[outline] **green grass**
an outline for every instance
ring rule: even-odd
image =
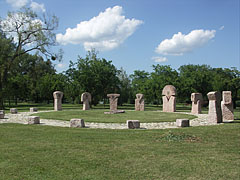
[[[70,119],[76,118],[83,119],[87,122],[116,123],[125,123],[127,119],[128,120],[141,120],[139,121],[143,123],[146,122],[172,122],[177,120],[175,119],[191,119],[196,118],[196,116],[177,113],[168,113],[157,111],[125,111],[125,113],[113,114],[103,114],[108,110],[90,110],[86,111],[78,110],[79,111],[73,110],[69,110],[67,111],[62,111],[44,112],[35,114],[33,115],[39,116],[43,119],[47,119],[62,120],[70,121]]]
[[[114,179],[112,180],[133,179],[139,180],[154,179],[167,179],[180,180],[191,179],[204,180],[209,179],[213,180],[224,179],[233,180],[240,179],[240,120],[235,123],[229,123],[216,126],[183,128],[171,130],[113,130],[91,129],[79,129],[52,127],[33,125],[7,124],[0,124],[0,179],[7,180],[18,180],[22,179],[31,180],[64,180],[68,179],[87,180],[85,179],[97,180]]]

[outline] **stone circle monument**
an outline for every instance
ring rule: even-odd
[[[162,96],[163,104],[163,112],[176,112],[176,88],[174,86],[170,85],[166,85],[163,89],[162,92],[163,98]]]
[[[196,114],[201,114],[201,109],[203,98],[201,93],[193,93],[191,94],[192,108],[191,113]]]
[[[54,110],[57,111],[61,111],[62,109],[62,102],[63,92],[59,91],[55,91],[53,94],[54,100]]]
[[[222,116],[223,120],[234,120],[233,107],[232,98],[231,91],[223,91],[222,94],[221,108],[222,112]]]
[[[211,124],[221,123],[222,122],[222,118],[221,105],[220,106],[221,102],[220,103],[221,99],[221,94],[219,92],[213,91],[215,92],[210,92],[207,94],[209,101],[209,105],[208,118],[208,122]]]
[[[135,99],[135,111],[144,111],[144,106],[145,108],[144,101],[144,95],[139,93],[140,94],[136,94],[136,98],[138,99]]]
[[[91,94],[87,92],[83,92],[85,93],[82,93],[81,98],[81,102],[83,102],[83,110],[90,110],[90,105],[89,104],[91,101]]]

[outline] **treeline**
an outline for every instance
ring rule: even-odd
[[[157,65],[153,65],[153,72],[148,72],[139,70],[135,70],[129,77],[122,68],[119,70],[109,61],[103,58],[98,58],[97,53],[93,50],[88,52],[85,58],[79,56],[76,63],[70,62],[69,69],[62,73],[57,73],[51,59],[46,60],[37,54],[33,55],[27,53],[18,57],[16,61],[11,62],[11,58],[7,58],[6,54],[10,54],[15,50],[16,46],[9,40],[1,34],[0,45],[0,88],[1,106],[21,101],[41,103],[44,102],[50,103],[53,98],[52,93],[57,90],[64,92],[64,102],[75,103],[80,103],[81,94],[86,91],[92,93],[92,104],[96,105],[100,102],[107,103],[107,93],[120,93],[119,104],[128,103],[134,103],[136,93],[143,93],[145,98],[145,102],[151,104],[162,104],[162,90],[165,85],[172,85],[176,87],[177,91],[177,102],[190,103],[190,96],[192,92],[199,92],[203,94],[205,100],[207,100],[206,94],[211,91],[223,91],[227,90],[232,91],[234,105],[236,108],[236,102],[240,97],[240,72],[235,68],[213,68],[207,65],[194,65],[190,64],[181,66],[178,70],[173,69],[169,66]],[[3,78],[5,73],[7,73],[7,81]],[[6,72],[7,67],[11,65],[11,68]]]

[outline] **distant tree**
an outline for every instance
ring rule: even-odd
[[[133,92],[131,86],[131,81],[125,70],[122,68],[118,71],[118,75],[117,75],[120,82],[119,85],[119,90],[120,88],[119,93],[122,95],[119,98],[119,104],[128,103],[134,103],[135,95],[133,95]]]
[[[0,46],[5,43],[9,44],[1,50],[1,55],[3,59],[4,63],[1,63],[0,72],[1,70],[0,87],[0,92],[4,92],[3,91],[7,83],[10,72],[23,60],[22,56],[28,53],[33,52],[38,52],[53,60],[57,58],[61,58],[61,54],[58,55],[51,52],[50,47],[56,45],[55,36],[54,30],[58,27],[58,20],[56,16],[50,16],[48,17],[44,14],[41,16],[26,8],[25,8],[20,11],[16,12],[9,12],[7,18],[4,20],[0,20],[0,29],[1,35]],[[3,95],[4,94],[0,93],[0,108],[3,108]]]
[[[69,80],[69,84],[76,85],[79,89],[78,93],[80,97],[82,92],[86,91],[92,94],[92,102],[95,106],[97,104],[99,100],[104,100],[105,103],[106,96],[108,93],[112,93],[117,92],[119,83],[119,80],[117,76],[118,71],[115,66],[110,62],[112,61],[108,61],[105,59],[101,59],[97,58],[97,52],[94,50],[92,50],[87,53],[86,58],[83,58],[79,56],[77,63],[71,63],[69,68],[66,72],[66,76],[67,75]]]
[[[150,90],[152,93],[152,98],[155,99],[156,103],[159,104],[162,100],[162,89],[167,85],[172,85],[176,87],[177,89],[178,76],[178,72],[170,67],[171,66],[162,66],[158,64],[157,66],[153,65],[153,70],[155,70],[151,73],[150,78],[149,86]]]
[[[211,67],[207,65],[194,65],[188,64],[190,65],[184,65],[179,68],[179,77],[178,94],[180,94],[179,98],[181,98],[181,101],[190,102],[191,93],[198,92],[203,94],[205,100],[207,100],[207,96],[206,96],[208,92],[213,91],[212,83],[213,81],[213,72]]]
[[[232,69],[226,68],[225,69],[219,68],[213,68],[213,72],[212,75],[213,79],[212,84],[213,90],[222,92],[223,91],[231,91],[233,100],[234,108],[236,108],[236,102],[240,97],[239,91],[240,89],[240,71],[237,70],[237,68],[230,68]]]

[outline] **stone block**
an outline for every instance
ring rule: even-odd
[[[191,113],[196,114],[201,114],[201,109],[203,98],[201,93],[193,93],[191,94],[192,108]]]
[[[135,111],[144,111],[145,106],[144,101],[144,95],[142,94],[136,94],[137,99],[135,99]]]
[[[203,101],[203,98],[201,93],[192,93],[191,96],[191,101],[196,103],[196,102],[200,100],[201,101]]]
[[[176,126],[179,127],[189,127],[190,125],[189,120],[187,119],[176,119]]]
[[[176,98],[175,96],[171,96],[168,100],[167,96],[163,96],[162,98],[163,102],[163,112],[176,112]]]
[[[223,101],[222,99],[221,104],[222,115],[223,121],[234,120],[233,105],[232,100],[231,91],[223,91],[222,93],[222,97]]]
[[[81,102],[83,102],[83,110],[90,110],[90,104],[89,104],[91,101],[91,94],[87,92],[83,92],[85,93],[82,93],[81,98]]]
[[[29,116],[28,120],[28,124],[40,124],[40,117],[38,116]]]
[[[170,85],[166,85],[162,91],[163,98],[162,96],[163,104],[163,112],[175,112],[176,110],[176,88],[174,86]]]
[[[38,110],[39,109],[35,107],[31,107],[33,108],[30,108],[30,112],[37,112]]]
[[[110,111],[117,111],[117,109],[118,97],[120,97],[120,94],[107,94],[108,99],[109,97],[110,105]]]
[[[53,93],[54,101],[54,110],[57,111],[61,111],[62,109],[62,101],[63,93],[60,91],[56,91]]]
[[[5,114],[2,112],[0,112],[0,119],[4,119]]]
[[[5,114],[5,111],[4,110],[0,110],[0,113]]]
[[[221,103],[221,95],[220,93],[215,91],[216,92],[210,92],[207,94],[209,101],[209,105],[208,118],[208,122],[211,124],[221,123],[222,122],[222,118]]]
[[[19,111],[15,108],[10,108],[10,113],[13,114],[17,114],[18,112]]]
[[[140,121],[138,120],[127,120],[127,127],[130,129],[135,129],[140,128]]]
[[[224,104],[232,104],[232,98],[231,91],[223,91],[222,94],[222,99]]]
[[[80,128],[84,128],[85,126],[84,120],[82,119],[71,119],[70,122],[70,127]]]

